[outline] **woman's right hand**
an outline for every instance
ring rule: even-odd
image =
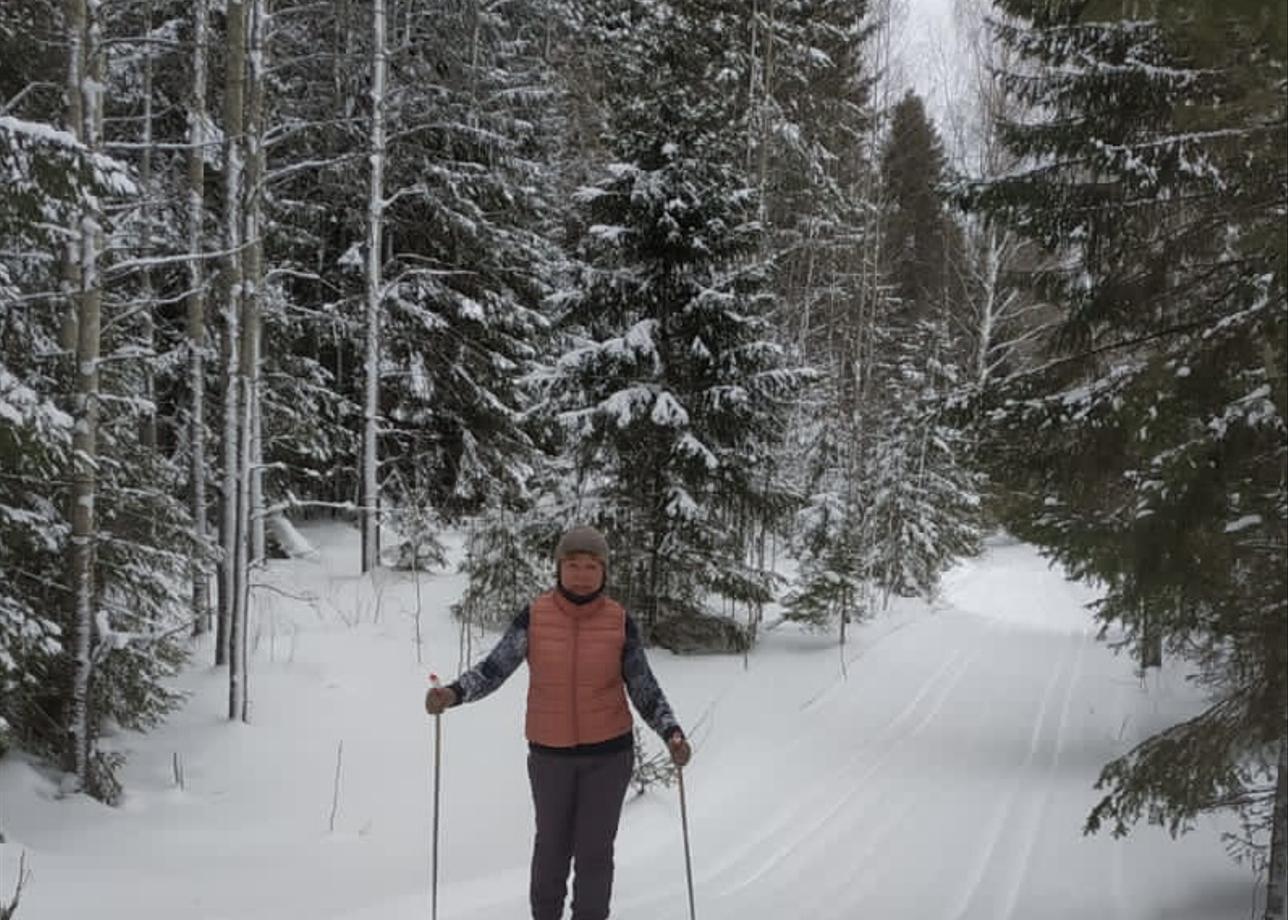
[[[434,687],[428,690],[425,699],[425,708],[428,714],[438,716],[446,709],[456,705],[457,701],[455,692],[451,688],[443,687]]]

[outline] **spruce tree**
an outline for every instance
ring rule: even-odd
[[[992,473],[1008,486],[1008,524],[1082,577],[1104,585],[1096,619],[1126,631],[1126,645],[1146,664],[1158,649],[1186,659],[1210,694],[1210,706],[1191,720],[1169,727],[1105,768],[1099,784],[1106,794],[1086,822],[1090,831],[1106,826],[1120,835],[1141,818],[1184,832],[1203,812],[1234,807],[1250,822],[1259,846],[1273,823],[1271,862],[1279,878],[1285,864],[1285,781],[1282,775],[1288,720],[1288,494],[1285,484],[1288,340],[1282,198],[1288,159],[1284,130],[1285,14],[1266,5],[1139,4],[1138,19],[1121,19],[1117,4],[1008,0],[997,37],[1016,52],[1018,66],[1002,78],[1033,119],[1004,125],[1008,146],[1031,165],[973,189],[966,200],[1061,257],[1057,265],[1032,279],[1063,315],[1043,365],[993,393],[989,445]],[[1282,881],[1272,895],[1267,916],[1283,917]]]
[[[63,642],[63,555],[68,529],[63,506],[55,501],[47,485],[60,479],[71,445],[71,419],[59,397],[58,365],[40,357],[59,354],[59,329],[52,310],[23,300],[23,292],[52,283],[47,253],[57,250],[53,228],[69,224],[83,184],[74,138],[64,132],[52,132],[50,124],[9,117],[0,122],[0,233],[9,243],[0,259],[0,568],[6,575],[0,582],[0,751],[15,742],[45,754],[54,754],[60,739],[48,727],[58,712],[42,709],[49,686],[58,679]]]
[[[666,618],[691,618],[722,605],[759,605],[772,597],[770,575],[750,556],[754,527],[784,511],[787,499],[769,462],[781,436],[787,399],[801,383],[801,374],[787,366],[765,323],[766,267],[755,259],[760,243],[756,193],[745,168],[745,107],[738,96],[749,71],[742,44],[732,39],[744,25],[741,4],[708,1],[639,7],[619,16],[608,4],[595,6],[592,35],[601,48],[612,48],[619,57],[604,97],[613,162],[598,180],[578,193],[582,270],[573,288],[560,296],[560,323],[568,344],[549,381],[551,399],[563,414],[585,502],[579,513],[606,528],[615,549],[612,584],[648,632]]]
[[[886,593],[932,595],[940,575],[953,560],[974,552],[978,538],[979,483],[960,422],[950,408],[962,384],[958,361],[962,349],[956,320],[964,308],[964,290],[960,282],[961,234],[945,203],[946,165],[939,136],[919,96],[909,91],[895,107],[882,155],[882,275],[890,290],[875,312],[876,338],[873,397],[878,403],[872,483],[868,503],[873,541],[874,578]]]
[[[60,759],[75,771],[79,787],[106,800],[116,797],[119,755],[103,753],[96,742],[107,724],[146,728],[177,702],[165,683],[184,656],[183,637],[191,627],[181,586],[191,539],[190,518],[178,499],[180,468],[157,450],[148,433],[157,430],[156,363],[139,300],[164,209],[143,220],[142,167],[105,150],[108,143],[136,139],[138,87],[146,86],[147,59],[138,57],[131,42],[111,42],[120,33],[136,34],[135,10],[124,5],[84,20],[70,5],[61,19],[26,18],[37,3],[5,22],[3,42],[35,42],[57,54],[5,56],[4,89],[14,112],[0,126],[0,225],[9,244],[0,258],[0,478],[0,563],[7,573],[0,594],[0,676],[5,686],[1,732],[37,754]],[[39,89],[58,72],[92,79],[60,96]],[[51,256],[63,239],[76,239],[81,251],[76,263]],[[70,348],[75,344],[81,357],[73,372]]]
[[[917,94],[909,90],[892,111],[890,132],[884,146],[881,167],[884,203],[883,249],[889,282],[903,305],[902,314],[909,328],[919,320],[940,316],[960,304],[960,291],[955,262],[959,258],[960,232],[947,213],[941,185],[947,177],[945,158],[938,133],[926,114],[924,102]]]

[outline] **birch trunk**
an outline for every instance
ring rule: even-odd
[[[243,182],[241,159],[246,34],[245,11],[241,0],[230,0],[227,4],[227,53],[224,112],[225,149],[224,204],[224,247],[226,251],[222,288],[224,319],[224,397],[222,499],[220,522],[220,540],[221,544],[219,612],[216,663],[230,665],[230,719],[238,714],[235,701],[240,684],[240,676],[230,652],[239,642],[237,619],[234,615],[237,595],[237,504],[239,456],[239,385],[240,343],[239,339],[242,260],[239,217]]]
[[[976,384],[981,388],[987,384],[990,371],[990,357],[994,342],[1000,286],[1000,268],[998,230],[989,224],[984,231],[984,261],[979,282],[981,301],[979,315],[978,341],[976,357]]]
[[[64,6],[68,35],[68,59],[65,96],[66,114],[66,128],[78,141],[83,140],[83,103],[81,92],[85,63],[84,29],[86,16],[85,0],[65,0]],[[80,274],[81,250],[79,231],[71,234],[63,254],[62,287],[68,306],[64,313],[61,334],[62,353],[73,359],[78,348],[77,315],[82,286]],[[74,388],[75,369],[70,367],[67,380],[70,387]]]
[[[383,176],[385,152],[386,14],[385,0],[372,0],[372,123],[370,149],[370,191],[368,205],[366,280],[366,368],[362,474],[362,572],[372,571],[378,564],[379,544],[377,423],[379,404],[379,369],[381,340],[381,269],[383,217]]]
[[[263,509],[262,418],[260,401],[263,298],[263,182],[265,163],[263,114],[266,89],[266,39],[268,20],[267,0],[252,0],[250,11],[246,126],[245,135],[246,161],[245,191],[246,197],[245,211],[242,340],[242,363],[248,404],[243,411],[248,415],[250,440],[249,461],[244,473],[249,477],[249,560],[253,565],[264,559],[265,538]]]
[[[207,538],[205,399],[206,306],[203,235],[206,121],[207,45],[208,0],[194,0],[193,84],[188,114],[188,198],[187,203],[188,261],[187,328],[191,400],[189,441],[190,457],[191,505],[197,545],[204,546]],[[194,635],[209,631],[209,580],[203,565],[194,557],[192,568],[192,603]]]
[[[759,219],[762,224],[768,225],[767,191],[769,138],[772,132],[772,127],[769,120],[768,109],[774,93],[774,57],[776,14],[776,0],[769,0],[764,41],[764,57],[759,119],[760,141],[757,176]]]
[[[154,77],[153,54],[150,38],[153,20],[152,2],[145,3],[145,35],[149,37],[144,43],[142,154],[140,177],[142,200],[140,212],[141,238],[141,252],[145,259],[151,255],[153,231],[152,227],[153,137],[153,108],[152,101]],[[142,422],[140,436],[143,446],[150,452],[155,452],[157,447],[157,430],[155,370],[156,358],[156,329],[153,309],[155,287],[151,268],[145,265],[142,271],[140,297],[142,301],[142,344],[144,351],[144,396],[147,406]]]
[[[81,788],[93,792],[91,769],[93,718],[91,702],[94,656],[96,597],[94,572],[97,528],[95,515],[99,402],[100,314],[102,296],[99,262],[102,247],[101,206],[95,193],[90,191],[82,196],[79,232],[80,244],[79,276],[81,285],[76,304],[76,386],[73,402],[74,429],[72,442],[69,568],[70,594],[73,604],[72,663],[67,764]],[[81,63],[70,66],[69,73],[79,73],[79,85],[68,87],[68,94],[79,98],[80,132],[86,155],[91,157],[101,146],[102,108],[102,55],[98,0],[84,0],[75,4],[68,21],[73,31],[70,54],[83,56]]]
[[[266,15],[265,0],[252,0],[247,10],[248,29],[246,62],[249,66],[249,82],[246,87],[243,142],[246,153],[242,278],[238,380],[241,397],[238,412],[237,508],[235,548],[235,593],[232,623],[229,717],[249,721],[248,656],[250,592],[250,567],[255,558],[255,531],[263,525],[262,502],[257,483],[256,457],[260,350],[261,247],[260,240],[262,202],[262,113],[264,86],[263,41]]]
[[[1273,807],[1266,908],[1264,920],[1288,920],[1288,738],[1280,738],[1274,803]]]

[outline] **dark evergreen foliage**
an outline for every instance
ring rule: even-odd
[[[757,197],[739,164],[746,113],[737,96],[748,66],[734,37],[743,24],[738,4],[684,3],[656,8],[640,5],[627,17],[600,10],[592,40],[621,49],[621,61],[605,94],[614,161],[603,178],[578,193],[584,266],[573,290],[562,296],[560,320],[570,346],[558,363],[550,385],[551,398],[562,409],[591,513],[620,549],[613,566],[614,586],[648,631],[661,617],[696,615],[712,600],[757,605],[772,597],[768,574],[750,560],[750,539],[739,521],[770,520],[788,507],[770,460],[781,433],[787,401],[801,384],[801,373],[788,368],[764,323],[766,266],[756,261],[762,227],[756,220]]]
[[[1236,808],[1267,824],[1274,783],[1266,781],[1288,727],[1288,495],[1285,485],[1288,342],[1283,201],[1288,188],[1283,17],[1263,5],[1142,4],[1140,20],[1125,20],[1092,2],[1005,2],[998,38],[1019,53],[1020,67],[1002,78],[1034,120],[1003,126],[1010,149],[1029,159],[1027,169],[971,189],[966,200],[1062,257],[1033,280],[1064,316],[1044,364],[993,394],[986,435],[994,474],[1011,489],[1008,525],[1043,547],[1076,575],[1105,585],[1096,614],[1106,630],[1120,627],[1137,658],[1148,661],[1158,647],[1190,661],[1213,701],[1205,714],[1160,733],[1105,769],[1100,781],[1107,794],[1087,821],[1090,831],[1107,825],[1120,834],[1142,817],[1180,832],[1205,810]]]

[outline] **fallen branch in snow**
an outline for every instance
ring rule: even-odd
[[[0,901],[0,920],[11,920],[14,916],[19,905],[21,894],[25,884],[32,874],[26,869],[25,850],[20,857],[15,890],[11,901],[6,904]]]
[[[338,810],[338,802],[339,798],[343,747],[343,739],[338,743],[336,767],[333,788],[333,801],[329,824],[330,832],[334,834],[335,828],[335,821]]]
[[[318,600],[317,595],[311,593],[307,594],[296,594],[268,582],[256,582],[251,585],[253,591],[263,591],[303,603],[310,604],[316,604]]]

